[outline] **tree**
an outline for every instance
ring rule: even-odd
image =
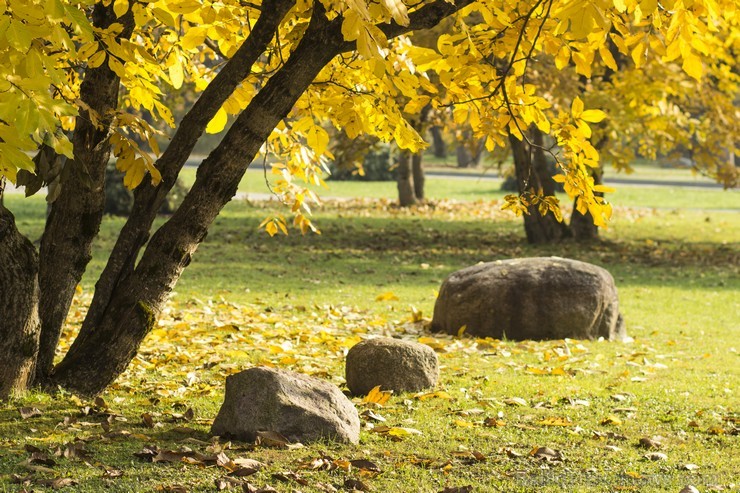
[[[660,44],[694,78],[717,77],[726,93],[736,83],[726,68],[733,57],[715,33],[737,29],[734,0],[669,1],[660,5],[650,0],[583,1],[545,0],[430,0],[407,5],[398,0],[244,1],[159,0],[151,2],[128,0],[0,0],[0,176],[15,183],[24,169],[54,187],[53,201],[38,253],[18,232],[9,210],[0,207],[1,338],[12,342],[0,385],[3,395],[21,391],[32,383],[57,385],[88,396],[100,392],[128,366],[221,208],[232,198],[246,169],[260,152],[275,154],[273,171],[280,175],[273,189],[293,209],[295,226],[304,232],[314,228],[307,216],[316,197],[295,179],[316,183],[329,156],[325,121],[342,129],[351,138],[366,132],[415,153],[425,145],[397,102],[399,94],[410,98],[414,107],[451,105],[456,123],[468,123],[489,149],[504,144],[509,131],[524,140],[522,130],[534,125],[553,136],[562,150],[566,191],[602,225],[611,209],[596,195],[587,168],[598,164],[599,155],[589,141],[588,124],[606,117],[600,110],[579,108],[554,113],[546,95],[527,82],[527,61],[541,53],[557,55],[563,47],[587,61],[600,54],[613,25],[620,50],[646,49]],[[127,187],[135,190],[133,207],[101,274],[80,333],[59,365],[53,366],[54,353],[73,294],[91,257],[91,244],[99,230],[104,200],[105,167],[112,152]],[[152,234],[152,222],[201,133],[222,131],[231,115],[234,123],[199,168],[194,185],[176,212]],[[161,95],[171,87],[178,88],[188,80],[201,93],[190,111],[176,125]],[[453,15],[454,29],[439,38],[436,49],[414,46],[405,34],[434,26]],[[167,148],[159,155],[155,127],[141,116],[143,110],[174,128]],[[446,101],[417,97],[419,88],[435,94],[427,74],[435,73],[445,88]],[[269,217],[262,225],[269,234],[288,230],[283,217]],[[522,203],[515,196],[507,205],[519,211]],[[471,16],[485,20],[472,26],[465,21]],[[35,162],[26,153],[40,151]],[[501,69],[492,60],[507,60]]]

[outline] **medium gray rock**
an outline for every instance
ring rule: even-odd
[[[416,392],[436,385],[439,377],[439,368],[437,354],[427,345],[390,338],[376,338],[363,341],[349,349],[346,359],[346,377],[348,388],[353,395],[365,395],[374,387],[380,385],[383,390],[392,390],[396,392]]]
[[[626,338],[624,322],[619,312],[617,292],[612,276],[603,268],[583,262],[556,257],[538,257],[498,261],[477,265],[452,273],[443,283],[436,301],[431,330],[455,335],[463,325],[467,326],[465,333],[481,337],[518,340],[540,340],[569,338],[592,339],[602,337],[610,340]]]
[[[356,409],[350,400],[335,386],[323,380],[293,372],[265,367],[255,367],[227,377],[224,402],[212,426],[211,434],[247,441],[255,441],[258,431],[278,432],[292,441],[306,443],[323,439],[330,439],[344,442],[359,443],[360,420]]]

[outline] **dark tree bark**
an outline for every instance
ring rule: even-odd
[[[430,128],[430,132],[432,136],[433,146],[433,150],[435,157],[442,158],[447,158],[447,145],[443,138],[442,131],[441,127],[435,125]]]
[[[588,210],[585,215],[578,211],[576,207],[576,201],[574,200],[570,226],[573,237],[577,242],[589,242],[598,240],[599,236],[599,228],[594,224],[593,217]],[[604,173],[600,169],[592,171],[592,175],[594,179],[594,184],[599,185],[603,183],[602,177]],[[599,196],[603,196],[602,193],[597,192],[593,194]]]
[[[399,205],[402,207],[408,207],[416,203],[416,197],[414,188],[411,153],[404,149],[400,154],[398,159],[397,174],[397,185],[399,201]]]
[[[549,172],[543,148],[543,137],[541,131],[535,128],[531,132],[533,145],[532,150],[526,142],[521,141],[510,133],[509,138],[513,156],[519,192],[540,193],[544,196],[553,196],[555,192],[555,184]],[[532,205],[527,208],[529,213],[523,216],[527,241],[531,244],[543,244],[557,242],[569,235],[567,225],[558,221],[554,214],[548,211],[545,215],[541,214],[537,207]]]
[[[456,150],[458,167],[462,168],[473,167],[477,167],[480,163],[483,147],[483,141],[479,139],[474,140],[469,129],[464,132],[464,142],[458,142]]]
[[[414,194],[416,199],[420,201],[424,199],[425,175],[423,165],[423,151],[412,155],[412,170]]]
[[[87,70],[80,89],[80,99],[96,112],[103,126],[96,127],[87,113],[83,111],[77,118],[72,141],[75,159],[66,163],[61,180],[61,191],[51,208],[41,242],[39,272],[40,299],[39,310],[42,327],[41,341],[36,372],[36,378],[39,383],[46,381],[51,373],[56,347],[76,288],[91,258],[92,242],[98,233],[103,214],[105,195],[104,189],[105,169],[109,160],[111,147],[108,137],[108,129],[112,118],[110,110],[117,108],[120,80],[106,63],[97,68]],[[130,37],[134,26],[133,16],[130,11],[121,18],[116,18],[112,2],[107,8],[97,3],[92,14],[93,25],[99,28],[106,28],[115,22],[122,23],[124,28],[118,39]]]
[[[17,231],[13,215],[0,203],[0,354],[2,358],[0,365],[0,400],[24,392],[33,380],[40,333],[40,323],[38,313],[39,290],[37,273],[38,267],[38,259],[36,250],[29,240]],[[4,194],[0,188],[0,201]]]

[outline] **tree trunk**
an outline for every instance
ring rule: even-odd
[[[411,158],[411,153],[407,150],[403,150],[400,154],[398,159],[397,178],[397,185],[399,201],[399,205],[402,207],[408,207],[416,203],[416,197],[414,188]]]
[[[436,125],[430,128],[430,132],[432,136],[433,146],[433,152],[435,157],[442,158],[447,158],[447,146],[442,134],[442,128]]]
[[[36,250],[29,240],[17,231],[13,215],[0,202],[0,354],[3,360],[0,364],[0,400],[23,393],[33,380],[39,341],[40,327],[38,312],[39,288],[37,275],[38,269],[38,258]],[[0,200],[3,194],[0,188]]]
[[[97,68],[86,70],[80,90],[80,99],[96,112],[103,126],[99,127],[92,123],[93,119],[84,111],[77,117],[74,134],[72,139],[75,159],[66,163],[60,182],[61,190],[50,211],[40,246],[39,282],[40,289],[39,312],[42,325],[40,347],[35,379],[40,383],[45,382],[51,374],[56,347],[76,288],[91,258],[92,242],[98,233],[103,214],[105,195],[104,189],[105,171],[110,155],[110,144],[108,138],[108,129],[112,119],[111,110],[117,108],[120,79],[105,63]],[[122,23],[124,28],[118,39],[130,37],[134,26],[133,16],[130,12],[118,19],[111,3],[107,8],[97,3],[93,11],[93,25],[98,28],[106,28],[115,22]]]
[[[412,170],[414,194],[416,199],[420,201],[424,199],[424,195],[425,177],[423,165],[423,152],[420,152],[412,156]]]
[[[101,391],[123,372],[135,355],[143,339],[151,329],[183,270],[187,266],[201,241],[205,238],[209,226],[223,207],[235,194],[243,174],[272,130],[288,113],[294,104],[320,71],[339,51],[343,43],[339,18],[331,22],[326,19],[321,3],[316,2],[311,21],[300,43],[282,68],[272,76],[234,123],[220,144],[199,167],[195,183],[179,208],[165,224],[153,235],[134,271],[117,284],[106,307],[96,318],[95,325],[85,321],[77,338],[53,375],[54,382],[82,395],[94,395]]]
[[[295,5],[295,0],[276,0],[268,3],[270,8],[260,15],[249,36],[207,87],[181,122],[169,145],[155,165],[162,175],[162,182],[156,187],[142,185],[135,190],[132,210],[120,233],[104,269],[95,287],[95,293],[85,321],[86,326],[95,327],[107,309],[116,287],[132,273],[141,249],[148,239],[151,227],[164,200],[175,183],[181,170],[207,125],[225,101],[250,72],[253,64],[262,55],[274,36],[275,31],[286,14]]]
[[[534,147],[531,151],[527,142],[521,141],[511,134],[509,136],[515,167],[517,181],[520,194],[525,193],[538,193],[544,196],[553,196],[555,192],[554,187],[555,183],[550,175],[542,146],[543,145],[542,134],[536,127],[532,132],[532,140]],[[545,244],[559,241],[568,235],[567,225],[558,221],[554,214],[549,211],[543,216],[535,205],[529,205],[527,214],[523,215],[525,231],[528,243],[533,244]]]
[[[463,134],[464,138],[463,142],[458,142],[457,149],[457,166],[463,168],[472,167],[476,167],[479,165],[483,147],[483,141],[479,139],[473,139],[472,135],[470,130],[466,130]]]
[[[592,215],[588,211],[584,215],[576,209],[576,201],[574,200],[570,225],[570,229],[574,238],[578,242],[589,242],[598,240],[599,236],[599,232],[598,228],[594,223]],[[599,169],[593,169],[592,174],[595,186],[603,183],[603,171]],[[593,195],[599,196],[603,196],[602,193],[597,192]]]

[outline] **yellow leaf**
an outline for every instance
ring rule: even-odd
[[[113,5],[113,9],[115,14],[118,19],[128,12],[129,8],[129,0],[115,0]]]
[[[468,421],[457,419],[458,420],[454,420],[454,424],[459,427],[472,427],[476,426],[472,423]]]
[[[177,89],[181,88],[183,83],[184,77],[182,66],[178,62],[168,68],[170,78],[173,88]]]
[[[612,70],[617,71],[618,67],[614,58],[609,50],[607,46],[599,46],[599,53],[605,65]]]
[[[117,57],[113,56],[108,56],[108,65],[111,70],[117,75],[122,78],[125,77],[125,69],[123,64]]]
[[[574,118],[579,118],[583,112],[584,108],[584,105],[582,100],[577,96],[573,101],[571,111]]]
[[[383,0],[383,2],[388,9],[395,22],[403,26],[408,26],[410,21],[408,15],[407,9],[405,5],[402,0]]]
[[[433,398],[452,399],[451,395],[444,391],[438,391],[434,392],[420,393],[413,395],[414,398],[421,400],[425,400]]]
[[[395,293],[389,291],[381,294],[376,297],[376,301],[396,301],[400,299],[394,294]]]
[[[580,118],[585,121],[595,123],[601,122],[602,120],[606,118],[606,114],[600,110],[586,110],[581,114]]]
[[[610,415],[605,418],[601,420],[600,424],[603,425],[614,425],[618,426],[622,424],[622,420],[618,417],[613,415]]]
[[[404,427],[391,427],[387,432],[387,434],[396,437],[402,438],[411,435],[420,435],[423,433],[416,429]]]
[[[105,60],[107,55],[105,51],[102,50],[97,52],[89,58],[88,63],[88,68],[96,68],[102,65]]]
[[[460,327],[457,332],[457,337],[462,337],[465,332],[467,329],[467,325],[465,324]]]
[[[226,112],[223,108],[220,108],[215,115],[208,124],[206,128],[206,133],[211,134],[216,134],[220,132],[224,129],[226,125],[228,120],[228,116]]]
[[[612,187],[607,186],[603,185],[596,185],[592,188],[594,192],[607,193],[614,193],[615,189]]]
[[[696,55],[691,52],[684,56],[682,67],[685,72],[690,76],[700,82],[703,72],[703,67],[701,59]]]
[[[99,46],[97,42],[89,42],[81,46],[77,53],[78,59],[82,61],[86,60],[96,53]]]
[[[385,404],[390,398],[392,394],[392,391],[382,391],[380,384],[372,389],[370,391],[365,397],[362,401],[363,404],[375,404],[381,406]]]
[[[548,417],[536,423],[536,424],[544,426],[561,426],[565,427],[570,426],[573,424],[569,418],[565,417]]]

